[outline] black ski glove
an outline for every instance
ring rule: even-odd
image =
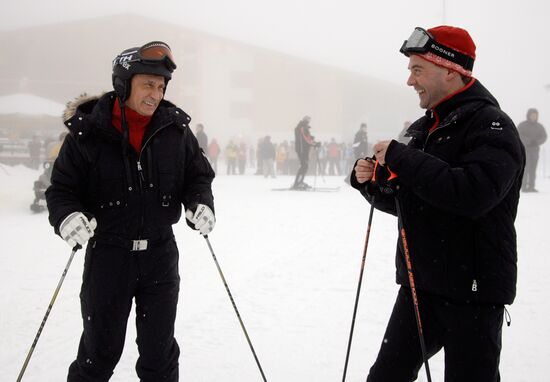
[[[381,193],[387,195],[394,195],[398,192],[399,187],[397,179],[397,174],[391,171],[387,165],[386,166],[380,165],[377,160],[375,163],[374,173],[371,182],[378,187]]]

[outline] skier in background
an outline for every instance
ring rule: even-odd
[[[353,144],[353,150],[355,159],[366,158],[368,154],[368,145],[367,124],[362,122],[359,129],[355,134]]]
[[[310,116],[304,116],[295,129],[295,149],[299,160],[300,166],[296,175],[294,183],[291,188],[297,190],[304,190],[312,188],[307,184],[304,181],[308,169],[309,155],[311,147],[319,147],[321,143],[317,143],[314,138],[310,133],[311,126],[309,124],[310,120]]]

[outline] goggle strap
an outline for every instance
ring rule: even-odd
[[[405,40],[400,50],[400,52],[408,56],[411,53],[425,53],[429,52],[455,63],[470,71],[473,69],[474,59],[467,55],[459,52],[436,41],[431,34],[422,28],[418,27],[417,26],[407,41]]]
[[[474,59],[469,56],[447,47],[445,45],[435,42],[428,46],[428,51],[436,55],[454,63],[458,64],[467,70],[472,70],[474,63]]]

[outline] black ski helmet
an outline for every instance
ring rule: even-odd
[[[122,102],[126,101],[129,97],[131,92],[131,79],[136,74],[147,74],[158,75],[164,77],[166,86],[167,85],[176,66],[170,48],[166,43],[158,41],[154,41],[146,44],[141,47],[128,48],[115,57],[112,63],[112,81],[115,92]]]

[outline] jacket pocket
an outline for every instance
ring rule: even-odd
[[[127,205],[128,195],[128,184],[125,176],[126,172],[123,165],[122,161],[111,160],[110,163],[104,163],[101,167],[97,169],[97,184],[96,188],[97,192],[97,201],[99,209],[107,209],[122,208]]]
[[[116,178],[114,179],[104,179],[99,186],[98,195],[98,203],[100,209],[109,209],[127,207],[127,201],[126,182],[124,178]]]
[[[176,177],[175,172],[168,170],[160,168],[159,170],[158,183],[158,200],[162,207],[166,208],[171,206],[175,203],[178,203],[176,189]]]

